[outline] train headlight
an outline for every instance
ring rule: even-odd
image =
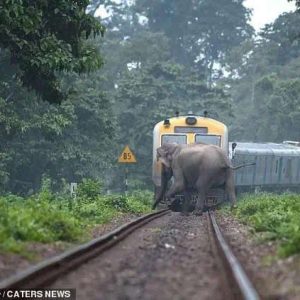
[[[190,125],[194,125],[198,122],[197,121],[196,117],[192,116],[189,116],[185,119],[186,123],[186,124]]]

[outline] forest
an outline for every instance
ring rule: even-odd
[[[34,1],[26,0],[0,0],[0,194],[31,195],[40,189],[42,182],[49,179],[54,190],[59,190],[71,182],[80,182],[86,178],[101,181],[106,190],[122,191],[123,167],[117,164],[117,158],[126,144],[130,146],[139,162],[130,168],[130,189],[151,189],[152,129],[157,122],[174,115],[176,110],[185,115],[189,110],[201,116],[206,109],[210,116],[229,125],[230,141],[279,142],[286,140],[299,140],[300,120],[300,15],[298,11],[283,14],[258,32],[250,25],[251,11],[243,5],[244,0],[187,1],[137,0],[133,1],[89,0]],[[99,7],[105,8],[108,13],[106,18],[95,17]],[[294,1],[299,9],[300,2]]]

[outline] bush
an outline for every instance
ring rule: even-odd
[[[26,242],[34,242],[49,243],[58,241],[73,242],[81,241],[83,237],[87,237],[87,233],[89,228],[98,224],[106,223],[116,216],[123,213],[144,213],[150,211],[150,200],[153,196],[148,192],[139,191],[128,196],[113,194],[115,195],[101,195],[102,184],[91,180],[85,180],[78,188],[78,192],[76,200],[71,198],[66,193],[58,194],[52,193],[50,181],[45,180],[40,193],[26,198],[10,195],[0,197],[0,237],[1,241],[0,248],[3,251],[11,251],[26,254],[25,248]]]
[[[2,231],[2,236],[4,235],[17,241],[26,241],[49,242],[61,240],[68,241],[76,241],[83,234],[82,229],[78,220],[68,214],[67,212],[58,210],[55,206],[48,202],[37,199],[23,199],[23,201],[15,202],[6,202],[6,200],[2,198],[0,204],[2,213],[0,219]]]
[[[279,254],[282,256],[288,256],[300,252],[300,196],[295,194],[288,194],[278,195],[266,193],[263,193],[258,195],[247,195],[239,202],[238,207],[233,213],[242,221],[250,225],[258,232],[266,232],[268,237],[282,241],[279,250]]]
[[[105,201],[104,199],[105,204],[109,206],[114,209],[116,209],[122,212],[135,213],[139,213],[150,212],[151,202],[153,198],[153,193],[146,191],[142,191],[138,190],[140,191],[133,192],[128,195],[129,196],[121,195],[110,195],[106,196]]]
[[[152,192],[148,190],[137,190],[129,194],[137,200],[141,202],[145,205],[147,206],[151,206],[153,203],[154,196],[153,192]]]
[[[76,193],[78,198],[85,199],[93,200],[97,198],[101,194],[103,187],[103,185],[101,181],[90,179],[85,179],[80,183],[79,182],[78,187]]]

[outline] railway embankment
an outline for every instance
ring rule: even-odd
[[[117,299],[125,294],[131,299],[140,299],[141,295],[145,295],[149,298],[171,299],[172,295],[178,295],[178,300],[185,297],[199,299],[199,290],[203,299],[210,298],[213,292],[214,299],[222,299],[222,294],[217,293],[224,284],[223,279],[218,277],[218,261],[212,247],[208,223],[205,215],[198,217],[191,215],[183,216],[179,213],[168,213],[168,215],[151,222],[100,258],[96,258],[85,266],[56,282],[53,286],[58,287],[64,286],[77,287],[82,296],[90,292],[90,299],[97,298],[100,293],[103,298]],[[90,187],[87,195],[79,195],[75,200],[51,193],[48,188],[43,190],[39,194],[26,198],[11,196],[1,198],[0,202],[3,213],[0,217],[2,242],[0,256],[0,279],[4,279],[12,274],[17,273],[44,259],[58,254],[83,242],[102,235],[142,214],[150,211],[149,201],[153,195],[145,193],[138,193],[127,196],[90,194]],[[277,195],[269,194],[247,195],[239,202],[236,210],[223,209],[216,212],[217,222],[239,261],[262,297],[268,299],[298,299],[300,282],[299,218],[300,212],[300,196],[292,194]]]
[[[226,209],[222,210],[217,213],[217,218],[224,233],[239,260],[242,262],[247,272],[250,276],[261,295],[269,299],[299,299],[300,291],[300,200],[300,196],[293,194],[285,194],[279,195],[262,193],[257,195],[246,195],[239,201],[237,209],[231,211]]]
[[[115,194],[103,195],[97,188],[93,188],[93,182],[86,182],[79,188],[77,198],[72,198],[66,193],[55,194],[46,186],[37,194],[27,197],[22,197],[10,195],[0,197],[0,208],[1,212],[0,219],[0,279],[4,279],[8,276],[19,272],[40,261],[58,254],[77,245],[106,233],[135,218],[140,215],[151,211],[150,205],[153,195],[149,192],[136,192],[127,196]]]
[[[123,241],[113,248],[59,279],[49,287],[54,288],[69,287],[76,288],[78,299],[190,299],[224,299],[224,280],[212,247],[207,215],[199,217],[192,215],[184,216],[179,213],[170,212],[140,228]]]

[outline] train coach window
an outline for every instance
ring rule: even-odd
[[[220,146],[221,144],[221,136],[217,135],[203,135],[197,134],[195,137],[195,143],[202,143],[215,145]]]
[[[162,135],[161,145],[162,144],[169,143],[186,144],[187,142],[187,136],[185,135],[179,135],[165,134],[167,135]]]

